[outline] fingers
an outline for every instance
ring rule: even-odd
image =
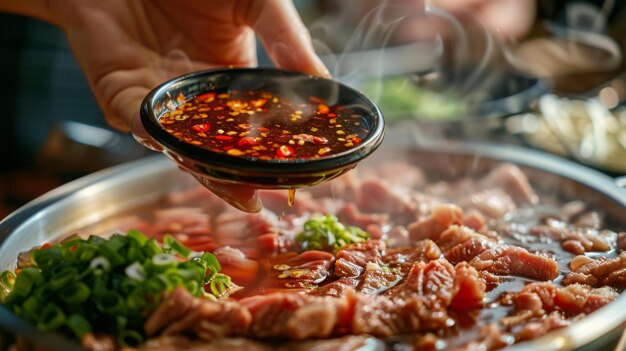
[[[176,76],[196,70],[208,69],[214,67],[206,63],[192,61],[185,57],[179,59],[172,54],[157,60],[152,66],[133,69],[113,71],[100,77],[93,84],[96,95],[105,113],[108,124],[112,127],[121,131],[132,131],[136,138],[145,136],[138,122],[141,103],[148,93],[159,84]],[[149,149],[153,147],[146,145]]]
[[[534,0],[465,0],[461,1],[457,0],[430,0],[430,4],[451,12],[468,10],[474,12],[483,22],[488,28],[502,38],[518,38],[524,35],[529,31],[535,16],[535,4]]]
[[[329,78],[330,74],[326,67],[314,51],[310,35],[301,20],[291,0],[250,0],[242,2],[248,5],[243,15],[243,23],[253,28],[260,38],[270,57],[279,68],[300,71],[314,75]]]
[[[482,20],[494,31],[502,38],[519,38],[525,35],[529,32],[535,17],[535,0],[507,0],[493,1],[486,3],[477,9]]]
[[[207,178],[194,174],[192,174],[202,185],[234,207],[242,211],[252,213],[257,213],[261,211],[262,207],[262,202],[258,197],[256,189],[251,188],[244,186],[219,183],[214,182]]]

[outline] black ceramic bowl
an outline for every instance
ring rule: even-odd
[[[144,100],[141,107],[141,122],[151,137],[162,146],[164,153],[183,168],[195,174],[210,178],[223,183],[240,184],[260,188],[298,188],[318,184],[342,174],[352,168],[361,160],[373,152],[381,144],[384,133],[384,122],[382,114],[376,106],[361,93],[338,82],[295,72],[261,68],[237,68],[197,72],[176,78],[164,83],[149,93]],[[167,132],[159,122],[160,117],[183,102],[176,101],[180,93],[187,101],[206,92],[227,92],[232,90],[262,90],[290,100],[307,99],[311,96],[319,97],[326,105],[339,105],[350,109],[363,117],[363,122],[368,132],[359,144],[347,151],[313,159],[275,160],[262,160],[229,155],[225,153],[214,152],[188,143],[179,139]]]

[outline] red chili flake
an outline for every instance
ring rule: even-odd
[[[249,147],[257,145],[258,143],[257,139],[253,137],[242,137],[244,138],[239,139],[237,144],[241,147]]]
[[[192,129],[200,133],[204,133],[210,130],[210,124],[206,123],[202,124],[197,124],[192,126]]]
[[[269,130],[269,129],[264,127],[261,127],[257,128],[258,131],[264,133],[268,132]]]
[[[324,104],[319,104],[318,107],[318,112],[321,114],[325,114],[329,113],[330,110],[328,106]]]
[[[232,136],[224,135],[219,135],[215,136],[215,138],[220,141],[230,141],[234,138]]]
[[[357,137],[356,136],[353,140],[352,138],[352,143],[355,144],[359,144],[361,141],[361,139]]]
[[[311,96],[310,95],[309,100],[312,102],[319,104],[323,103],[323,100],[317,97]]]
[[[327,117],[328,116],[330,118],[335,118],[338,116],[334,113],[328,113]]]
[[[210,92],[208,93],[202,94],[197,96],[196,99],[202,102],[210,102],[214,101],[216,95],[214,92]]]
[[[44,243],[41,247],[42,249],[46,249],[51,247],[52,245],[49,243]]]
[[[252,106],[256,108],[260,108],[264,106],[267,102],[267,99],[263,98],[259,98],[261,99],[253,100],[251,102]]]
[[[283,143],[287,142],[290,138],[290,136],[286,134],[280,134],[282,135],[275,136],[274,140],[278,142]]]
[[[287,157],[292,156],[295,152],[293,148],[287,145],[281,145],[280,147],[276,149],[276,153],[278,157]]]
[[[72,246],[71,245],[69,249],[70,251],[71,252],[75,252],[77,248],[75,247],[77,246],[73,245]]]

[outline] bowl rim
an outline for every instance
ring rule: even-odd
[[[372,101],[359,91],[337,81],[298,72],[272,68],[222,68],[194,72],[171,79],[161,84],[148,93],[141,104],[140,113],[141,122],[148,133],[171,157],[182,156],[212,168],[231,171],[235,173],[276,174],[280,175],[310,173],[317,173],[347,167],[363,159],[376,150],[383,140],[385,128],[385,124],[382,112]],[[158,121],[159,117],[155,112],[156,100],[169,92],[174,87],[184,85],[186,81],[193,82],[221,74],[244,75],[261,75],[269,77],[297,77],[339,87],[340,92],[345,92],[356,97],[355,102],[361,107],[365,107],[368,113],[362,116],[372,121],[372,128],[360,144],[348,150],[315,159],[271,160],[264,160],[246,157],[234,156],[223,153],[216,152],[190,144],[175,137],[165,130]]]

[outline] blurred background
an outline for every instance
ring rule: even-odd
[[[496,12],[480,7],[459,7],[452,1],[442,1],[440,7],[427,6],[420,0],[295,1],[312,35],[316,49],[337,79],[362,91],[379,104],[390,127],[411,128],[417,144],[447,138],[512,143],[556,153],[615,176],[626,173],[626,80],[623,53],[626,42],[626,1],[505,1],[514,7]],[[69,48],[63,32],[45,23],[17,16],[0,14],[0,63],[3,67],[0,82],[0,102],[3,106],[0,121],[0,218],[38,196],[68,181],[106,167],[153,154],[136,143],[131,137],[108,128],[86,81]],[[272,66],[259,46],[259,66]]]

